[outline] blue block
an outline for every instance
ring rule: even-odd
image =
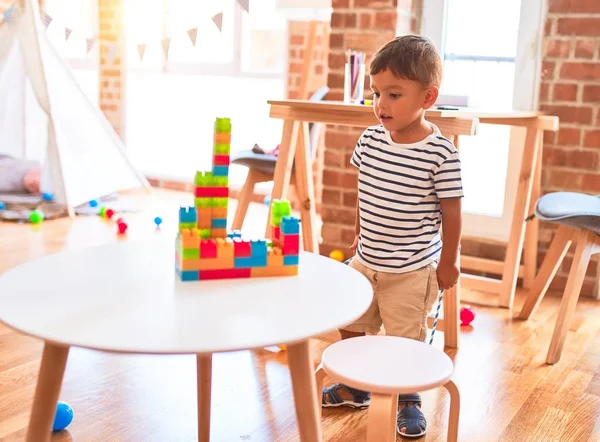
[[[196,223],[197,221],[197,213],[195,207],[180,207],[179,214],[179,221],[182,223]]]
[[[226,228],[227,223],[227,219],[212,219],[211,224],[211,228],[216,229],[222,229]]]
[[[232,239],[236,238],[241,238],[242,236],[241,231],[237,230],[235,230],[233,231],[228,233],[227,237]]]
[[[280,227],[282,234],[299,234],[300,227],[299,224],[300,220],[296,217],[290,216],[283,216]]]
[[[181,271],[177,268],[177,273],[182,281],[198,281],[199,279],[199,271]]]
[[[290,266],[299,264],[299,259],[298,255],[287,255],[289,256],[284,256],[284,265]]]
[[[267,267],[267,257],[266,256],[262,257],[246,257],[234,258],[234,268],[246,268],[263,267]]]
[[[267,255],[267,245],[265,240],[252,240],[251,243],[251,253],[252,257],[266,257]]]
[[[218,177],[227,177],[229,174],[229,166],[213,166],[213,176]]]

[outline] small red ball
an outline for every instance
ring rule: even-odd
[[[122,222],[118,224],[118,228],[119,234],[125,234],[126,230],[127,230],[128,226],[126,223]]]
[[[107,209],[105,213],[105,214],[108,219],[112,219],[113,215],[115,214],[114,210],[110,209]]]
[[[124,221],[122,217],[119,217],[116,221],[117,224],[124,223]]]
[[[468,326],[475,318],[475,313],[474,309],[470,306],[465,306],[460,309],[460,316],[461,326]]]

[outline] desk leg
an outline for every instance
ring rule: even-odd
[[[60,346],[45,341],[42,358],[27,435],[26,442],[49,442],[51,438],[53,424],[65,369],[69,351],[69,347]]]
[[[318,402],[316,392],[316,381],[314,375],[314,367],[310,352],[309,340],[296,344],[288,345],[288,360],[292,383],[296,414],[301,442],[322,442],[322,431],[320,423],[318,408]]]
[[[524,270],[523,287],[526,289],[531,289],[537,273],[537,261],[539,233],[539,220],[535,218],[527,222],[525,234],[524,257]],[[526,215],[529,216],[534,213],[537,202],[541,195],[541,186],[543,143],[541,143],[537,157],[536,164],[534,171],[532,192],[528,211]]]
[[[519,268],[523,249],[527,211],[530,205],[536,164],[542,141],[543,130],[529,126],[527,131],[516,197],[511,225],[510,236],[508,241],[499,302],[499,307],[512,308],[515,294]]]
[[[296,148],[295,159],[295,178],[296,190],[300,204],[301,223],[303,243],[305,251],[319,253],[319,245],[317,231],[315,227],[316,221],[315,196],[310,148],[310,140],[308,123],[302,122],[300,126],[298,144]]]
[[[271,200],[286,198],[290,184],[292,168],[296,151],[296,147],[298,139],[298,132],[300,123],[292,120],[284,120],[283,133],[273,178],[273,188],[271,196]],[[266,238],[271,238],[271,206],[270,204],[266,227]]]
[[[212,373],[212,355],[196,354],[197,370],[197,390],[198,412],[198,442],[209,442],[210,436],[211,395]]]

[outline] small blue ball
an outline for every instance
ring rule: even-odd
[[[6,208],[5,203],[1,202],[0,203],[0,210],[4,210]]]
[[[54,199],[54,198],[53,194],[49,193],[43,193],[42,195],[42,199],[45,201],[53,201]]]
[[[72,422],[74,413],[70,405],[64,402],[57,402],[57,408],[53,425],[53,431],[60,431],[65,429]]]
[[[157,227],[161,225],[163,221],[161,217],[155,217],[154,222],[157,226]]]
[[[268,206],[271,204],[271,197],[272,196],[269,195],[265,196],[264,200],[264,204]]]
[[[89,203],[90,207],[97,207],[98,205],[98,201],[96,200],[91,200]]]

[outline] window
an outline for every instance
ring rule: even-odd
[[[542,30],[542,0],[508,0],[501,2],[494,0],[424,0],[422,33],[433,39],[443,57],[444,77],[440,93],[444,95],[468,96],[470,107],[490,110],[535,109],[537,104],[535,99],[537,78],[535,51],[531,51],[532,42],[539,47],[540,38],[536,38]],[[479,236],[502,240],[508,239],[512,209],[519,172],[524,131],[505,126],[480,125],[479,135],[472,137],[461,137],[460,146],[465,194],[464,204],[465,216],[464,231],[466,236]]]

